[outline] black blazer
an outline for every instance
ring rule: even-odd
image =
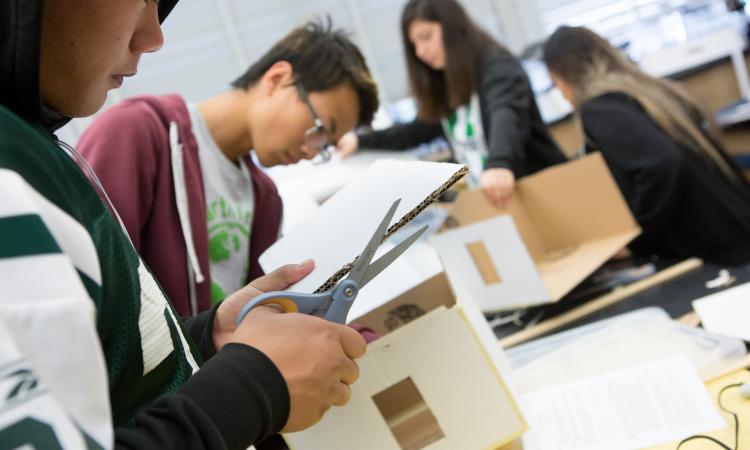
[[[712,160],[692,150],[682,147],[656,124],[636,100],[622,93],[607,93],[581,104],[580,113],[588,143],[587,151],[600,150],[642,231],[642,235],[632,242],[631,249],[638,254],[657,254],[674,257],[700,257],[708,261],[726,264],[737,264],[750,261],[750,185],[730,156],[720,149],[722,155],[736,173],[738,182],[734,183],[727,179]]]
[[[488,149],[488,168],[509,168],[517,178],[533,173],[548,166],[565,161],[565,157],[552,139],[541,117],[527,77],[519,61],[505,49],[493,47],[484,53],[479,63],[476,84],[480,105],[483,129]],[[414,147],[444,135],[441,124],[417,120],[409,123],[395,125],[387,129],[359,135],[360,147],[365,148],[390,149],[400,150]]]

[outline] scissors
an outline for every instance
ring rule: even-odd
[[[355,261],[347,277],[329,290],[321,293],[313,294],[308,294],[280,291],[273,291],[262,294],[254,298],[241,309],[236,320],[238,326],[251,309],[261,305],[272,304],[280,305],[286,312],[294,312],[322,316],[329,321],[344,324],[351,306],[361,289],[394,261],[420,237],[428,229],[427,225],[422,227],[371,264],[370,263],[386,232],[393,216],[400,202],[399,198],[392,205],[373,234],[365,248]]]

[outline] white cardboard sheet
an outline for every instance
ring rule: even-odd
[[[331,276],[361,253],[372,234],[394,201],[400,198],[401,202],[391,222],[392,226],[452,177],[462,166],[454,164],[413,161],[379,160],[374,163],[359,177],[353,180],[323,204],[319,210],[268,249],[258,260],[267,273],[285,264],[298,263],[310,258],[315,259],[316,266],[312,273],[288,289],[302,293],[312,293]]]
[[[510,215],[502,215],[442,233],[432,237],[431,242],[437,250],[445,266],[446,273],[459,301],[474,301],[485,313],[529,306],[551,301],[544,285],[531,257],[526,249]],[[468,249],[467,244],[482,240],[502,282],[489,285],[485,284],[478,267]]]

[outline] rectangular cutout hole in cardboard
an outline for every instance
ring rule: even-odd
[[[407,378],[376,394],[372,398],[381,414],[384,418],[402,450],[420,450],[445,437],[435,417],[411,378]]]
[[[476,242],[468,243],[466,246],[472,258],[480,273],[483,280],[486,285],[498,284],[502,282],[502,279],[498,273],[485,245],[481,240]]]

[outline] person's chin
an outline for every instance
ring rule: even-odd
[[[273,155],[274,165],[290,165],[295,163],[299,160],[292,156],[291,152],[284,150],[277,150]]]
[[[285,154],[286,163],[287,165],[294,164],[298,163],[301,159],[303,159],[297,152],[287,151]]]
[[[270,154],[270,155],[264,152],[259,152],[256,147],[255,152],[258,161],[262,166],[266,168],[270,168],[278,165],[283,164],[277,154]]]
[[[105,90],[102,94],[88,99],[82,98],[80,103],[72,110],[68,112],[64,111],[61,111],[62,114],[68,117],[78,118],[87,117],[92,115],[99,111],[104,104],[107,98],[107,94]]]
[[[445,63],[443,62],[439,62],[431,65],[432,69],[436,71],[443,71],[445,68]]]

